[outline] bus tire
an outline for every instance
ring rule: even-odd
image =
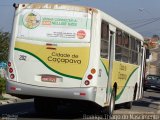
[[[124,103],[126,105],[124,105],[126,109],[131,109],[132,107],[132,101]]]
[[[110,117],[114,114],[113,113],[115,107],[115,103],[116,93],[115,89],[113,89],[110,100],[109,106],[107,106],[103,108],[103,114],[104,114]]]

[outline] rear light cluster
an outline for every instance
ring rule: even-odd
[[[8,62],[8,67],[9,75],[10,79],[14,79],[15,78],[14,71],[12,67],[12,66],[11,62]]]
[[[84,83],[86,86],[90,84],[90,82],[93,78],[93,76],[96,72],[97,71],[93,68],[94,69],[91,69],[90,73],[87,77],[87,81],[86,79]]]

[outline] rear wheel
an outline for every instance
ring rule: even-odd
[[[115,106],[115,100],[116,94],[115,89],[113,89],[110,100],[110,102],[109,106],[103,108],[103,114],[107,114],[108,116],[112,116]]]
[[[124,104],[125,108],[127,109],[131,109],[132,107],[132,101],[130,102],[128,102]]]

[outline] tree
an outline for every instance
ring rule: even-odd
[[[0,77],[0,99],[4,98],[2,96],[2,92],[3,94],[6,90],[5,85],[6,87],[6,80],[5,79]]]
[[[0,61],[7,61],[9,48],[9,44],[10,34],[9,32],[0,32]]]

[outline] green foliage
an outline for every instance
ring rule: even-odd
[[[0,96],[0,100],[8,100],[8,98],[6,98],[1,95]]]
[[[10,34],[11,33],[5,32],[0,31],[0,61],[7,61],[9,48],[9,44]]]
[[[0,97],[2,92],[3,93],[4,93],[6,89],[5,90],[6,84],[6,80],[5,79],[0,77]]]

